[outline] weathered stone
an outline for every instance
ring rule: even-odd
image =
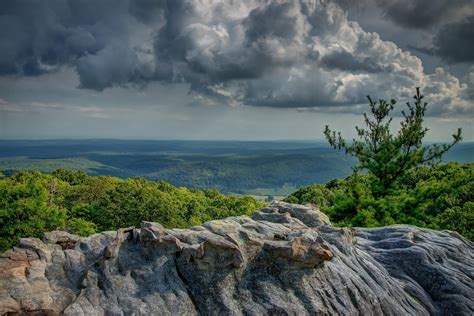
[[[63,231],[59,231],[55,230],[57,231],[48,232],[44,234],[43,241],[47,243],[60,245],[63,250],[68,249],[73,249],[75,246],[76,242],[80,239],[79,237]]]
[[[270,206],[263,209],[259,212],[265,213],[282,214],[286,214],[293,218],[299,219],[302,222],[309,227],[317,227],[321,225],[330,225],[330,221],[326,214],[322,213],[319,209],[319,207],[313,204],[308,204],[304,206],[286,203],[280,202],[276,202]]]
[[[84,238],[57,231],[45,234],[43,241],[33,238],[21,239],[17,247],[0,255],[0,314],[89,315],[262,315],[268,314],[311,315],[317,314],[360,315],[424,315],[435,314],[470,315],[474,314],[474,246],[454,232],[442,232],[402,225],[373,229],[333,228],[326,216],[315,207],[276,203],[248,217],[242,216],[213,221],[188,229],[167,229],[156,223],[144,222],[139,229],[130,228],[98,234]]]

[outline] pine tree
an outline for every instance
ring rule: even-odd
[[[402,111],[403,118],[400,129],[395,135],[389,130],[393,117],[389,117],[396,103],[393,99],[389,102],[382,100],[375,102],[368,96],[370,111],[370,115],[364,114],[365,128],[356,127],[358,138],[349,143],[342,138],[341,133],[333,131],[326,125],[324,133],[330,145],[336,149],[344,149],[346,153],[357,158],[359,163],[353,171],[365,170],[374,175],[376,180],[374,191],[375,196],[385,196],[389,190],[406,171],[419,165],[439,162],[444,154],[453,146],[462,140],[460,128],[453,136],[453,141],[448,144],[441,144],[424,145],[422,142],[428,130],[423,124],[427,103],[423,101],[424,96],[420,94],[420,90],[416,87],[415,101],[413,105],[407,102],[408,111]]]

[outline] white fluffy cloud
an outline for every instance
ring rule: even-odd
[[[407,51],[403,51],[394,43],[382,40],[377,34],[364,31],[357,22],[349,21],[345,12],[336,3],[325,1],[240,1],[238,6],[226,1],[181,2],[167,7],[165,17],[170,17],[157,34],[154,54],[156,58],[156,72],[162,80],[191,82],[191,88],[200,101],[221,102],[259,106],[282,107],[325,107],[365,103],[366,94],[380,97],[409,99],[418,85],[431,95],[432,113],[438,115],[454,112],[466,112],[474,108],[466,93],[467,87],[441,68],[431,75],[425,74],[421,60]]]
[[[430,109],[432,116],[441,115],[445,113],[454,113],[459,116],[474,115],[474,108],[472,96],[469,95],[469,86],[465,83],[460,83],[459,79],[449,74],[442,68],[437,68],[434,74],[428,75],[425,82],[424,89],[425,94],[429,95],[429,101],[433,103]],[[468,84],[472,85],[473,81]]]

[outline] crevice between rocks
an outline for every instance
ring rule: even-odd
[[[188,281],[182,273],[179,268],[178,264],[177,259],[181,254],[180,252],[177,252],[173,258],[173,260],[177,274],[180,279],[183,283],[185,287],[187,293],[191,301],[199,315],[204,315],[199,306],[199,305],[195,299],[191,289],[191,287]]]

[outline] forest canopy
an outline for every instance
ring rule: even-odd
[[[44,232],[59,229],[85,236],[97,232],[139,225],[141,221],[156,221],[167,227],[182,228],[200,224],[206,221],[240,215],[249,215],[264,205],[251,197],[226,196],[213,189],[197,190],[175,187],[163,181],[156,182],[140,178],[130,178],[125,180],[108,176],[88,176],[84,172],[59,169],[51,174],[21,171],[9,177],[0,177],[0,251],[7,249],[15,244],[20,237],[41,237]]]
[[[213,189],[197,190],[175,187],[165,182],[156,182],[140,178],[130,178],[126,180],[108,176],[88,176],[83,172],[60,169],[50,174],[21,171],[9,177],[0,177],[0,252],[14,246],[19,237],[42,237],[44,232],[59,229],[84,236],[103,231],[138,225],[144,220],[158,222],[169,228],[173,227],[182,228],[198,225],[210,220],[239,215],[250,215],[265,205],[252,197],[224,195]],[[336,179],[324,184],[316,184],[303,187],[286,198],[287,202],[303,204],[308,203],[317,204],[330,218],[335,226],[375,227],[394,224],[409,224],[436,229],[456,231],[474,241],[474,163],[465,164],[449,163],[412,169],[399,180],[396,186],[385,196],[381,198],[374,195],[371,189],[372,174],[355,174],[345,179]]]
[[[324,184],[309,185],[298,190],[286,198],[287,202],[300,204],[311,203],[319,205],[322,211],[329,216],[333,224],[341,226],[375,227],[396,224],[408,224],[442,230],[453,230],[458,232],[468,239],[474,240],[474,162],[463,165],[452,163],[421,167],[412,169],[399,179],[394,187],[383,197],[377,197],[371,189],[375,180],[373,174],[355,174],[345,179],[336,179]]]

